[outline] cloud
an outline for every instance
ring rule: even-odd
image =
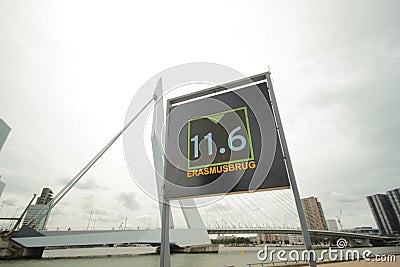
[[[151,223],[151,216],[147,215],[144,215],[136,217],[137,220],[146,224],[150,225]]]
[[[54,208],[56,209],[52,209],[50,214],[52,215],[50,216],[65,216],[65,210],[59,209]]]
[[[93,209],[94,207],[94,197],[93,195],[89,195],[87,196],[81,197],[81,200],[80,205],[82,210],[86,212],[87,212]]]
[[[97,220],[101,222],[108,223],[113,223],[111,224],[119,223],[125,219],[125,217],[121,212],[113,211],[109,211],[103,210],[99,209],[101,210],[95,211],[93,212],[92,217],[93,221],[96,216],[97,213]]]
[[[111,223],[116,224],[114,223],[118,223],[122,220],[120,218],[116,218],[109,216],[98,216],[97,220],[104,223]]]
[[[333,200],[337,202],[349,203],[356,202],[360,200],[360,198],[355,196],[350,196],[343,194],[345,193],[335,192],[331,192],[330,197]]]
[[[13,129],[0,154],[0,171],[7,184],[3,199],[18,199],[19,203],[27,203],[33,194],[57,178],[69,174],[60,187],[102,147],[120,128],[129,101],[134,93],[131,84],[142,84],[143,78],[163,68],[187,60],[187,55],[201,47],[209,60],[227,64],[234,58],[239,71],[249,75],[264,71],[266,65],[272,66],[278,103],[289,148],[302,196],[318,195],[327,214],[339,214],[339,209],[343,209],[343,215],[354,213],[359,215],[343,218],[349,226],[374,222],[364,196],[386,191],[399,186],[400,135],[399,104],[400,34],[398,30],[400,1],[338,1],[291,4],[285,3],[249,5],[245,3],[232,4],[231,11],[224,13],[220,23],[209,22],[198,25],[198,17],[210,10],[216,14],[227,7],[218,5],[211,9],[206,5],[190,7],[199,12],[179,12],[190,14],[186,23],[189,28],[199,28],[180,42],[181,31],[169,31],[177,42],[169,42],[170,55],[160,56],[156,65],[144,68],[148,53],[142,53],[138,59],[136,51],[152,50],[148,44],[156,44],[156,38],[132,50],[133,45],[140,45],[130,36],[116,33],[124,45],[114,53],[107,53],[112,47],[107,43],[98,42],[103,36],[91,36],[81,43],[77,37],[85,35],[86,28],[98,25],[94,32],[103,33],[103,18],[94,16],[89,25],[85,16],[77,17],[70,12],[75,7],[63,8],[60,15],[66,18],[74,16],[76,23],[64,23],[55,16],[48,16],[50,23],[43,24],[39,18],[41,6],[36,4],[27,12],[21,12],[26,8],[22,3],[0,1],[0,23],[4,37],[0,43],[0,52],[7,56],[0,63],[2,93],[0,103],[2,114]],[[62,210],[80,210],[80,194],[98,193],[99,197],[88,201],[85,211],[99,207],[109,211],[111,205],[119,205],[137,211],[139,196],[132,193],[121,193],[117,179],[130,179],[128,172],[117,176],[121,165],[122,146],[113,146],[94,167],[75,187],[81,189],[67,195],[69,208],[63,205]],[[223,43],[215,43],[210,46],[197,37],[203,32],[214,37],[221,37],[221,26],[226,30],[222,37],[233,45],[226,50]],[[216,218],[222,211],[235,209],[235,201],[248,199],[235,197],[226,204],[222,202],[206,209],[214,212]],[[119,19],[111,19],[112,26],[105,29],[125,28],[140,24],[141,16],[127,16],[128,23],[121,24]],[[262,32],[264,23],[271,25],[267,34],[259,34],[256,42],[248,42],[249,38],[234,39],[238,34],[249,37]],[[157,28],[158,20],[151,25],[141,26],[137,36],[151,38],[145,33]],[[258,199],[259,194],[253,194],[252,203],[269,207],[277,202]],[[97,51],[106,51],[103,67],[98,68]],[[237,24],[235,18],[244,10],[251,15]],[[165,21],[167,28],[176,29],[180,19]],[[109,194],[117,197],[112,201],[101,194],[110,187]],[[137,164],[138,173],[146,173],[146,167]],[[134,69],[138,71],[135,80],[129,74]],[[242,214],[250,209],[240,204]],[[31,34],[32,30],[39,33],[40,38]],[[111,103],[117,103],[111,108],[103,108]],[[79,5],[85,11],[92,7]],[[49,44],[50,49],[43,49],[43,44]],[[266,11],[270,13],[269,17],[262,16]],[[152,10],[150,5],[142,10]],[[106,11],[109,6],[99,6]],[[124,67],[124,62],[134,62]],[[71,216],[72,221],[79,219]]]
[[[8,199],[3,201],[2,200],[2,204],[6,205],[7,206],[16,206],[18,201],[16,200],[18,199]]]
[[[76,188],[84,190],[97,190],[95,189],[104,190],[108,190],[108,188],[104,186],[98,184],[94,182],[95,181],[91,179],[83,182],[79,182],[75,185],[75,189]]]
[[[97,183],[92,179],[83,178],[75,184],[73,188],[84,190],[109,190],[109,188]],[[63,186],[70,182],[71,179],[69,178],[64,178],[66,177],[58,179],[57,178],[57,183],[62,186]]]
[[[136,199],[136,193],[134,192],[121,192],[116,198],[117,200],[121,202],[123,206],[129,210],[134,211],[138,210],[140,208],[140,204],[139,203]]]

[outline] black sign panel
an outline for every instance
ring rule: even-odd
[[[290,186],[282,151],[281,143],[276,126],[266,81],[263,74],[205,90],[199,93],[174,99],[168,101],[167,130],[165,161],[165,177],[164,198],[169,199],[213,195],[260,190],[282,189]]]

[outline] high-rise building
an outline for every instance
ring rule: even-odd
[[[306,219],[307,223],[309,229],[318,230],[326,230],[328,229],[323,211],[321,203],[314,197],[311,197],[307,198],[301,199]]]
[[[23,221],[23,225],[28,225],[31,221],[31,220],[35,218],[35,216],[47,205],[40,204],[36,204],[34,205],[30,205],[27,211]],[[40,229],[45,229],[48,219],[50,211],[46,216],[43,217],[39,223],[35,223],[34,227],[32,228],[42,230]]]
[[[49,188],[43,188],[42,191],[41,195],[37,198],[36,204],[41,204],[45,205],[49,203],[52,199],[53,195],[53,191]]]
[[[10,126],[8,126],[6,122],[2,119],[0,119],[0,152],[11,130]]]
[[[400,224],[400,188],[398,188],[393,190],[387,191],[387,193],[388,197],[391,204],[393,208],[395,214]]]
[[[387,194],[376,194],[371,196],[367,196],[367,200],[377,225],[382,235],[391,236],[400,234],[400,204],[399,206],[400,198],[400,190],[399,188],[387,192]]]
[[[30,205],[25,216],[23,221],[23,225],[28,225],[35,217],[52,199],[53,193],[51,189],[49,188],[43,188],[41,195],[37,198],[36,203],[35,205]],[[39,223],[35,223],[34,229],[45,229],[48,219],[50,212],[48,212],[46,216],[43,217]]]
[[[327,229],[330,231],[339,231],[336,220],[334,219],[327,219],[326,221],[327,225]]]
[[[3,119],[0,119],[0,152],[11,130],[11,128],[7,125]],[[6,185],[4,182],[0,181],[0,198],[4,190]],[[1,175],[0,177],[1,179]]]

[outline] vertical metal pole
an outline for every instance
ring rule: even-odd
[[[163,94],[162,79],[160,78],[157,83],[153,98],[156,102],[154,108],[152,134],[151,136],[156,180],[157,188],[161,211],[161,227],[160,262],[160,267],[170,267],[170,249],[169,232],[170,228],[173,224],[172,216],[171,212],[170,201],[164,198],[164,181],[165,171],[163,150],[161,149],[162,145],[167,139],[163,137],[162,130],[164,122],[164,113]]]
[[[161,223],[162,221],[161,236],[160,258],[160,267],[169,267],[171,266],[170,259],[170,255],[169,234],[169,224],[170,220],[169,219],[171,211],[170,202],[169,200],[163,199],[162,208],[161,215],[162,213]]]
[[[164,181],[164,156],[162,146],[165,142],[166,138],[164,138],[163,133],[164,121],[165,123],[164,106],[163,92],[162,77],[157,82],[156,88],[154,92],[153,98],[155,102],[153,113],[153,121],[151,137],[152,146],[154,163],[156,184],[158,196],[159,200],[163,199],[162,193],[163,189],[162,189]],[[171,213],[170,218],[170,223],[169,221],[170,228],[174,228],[174,223],[173,218]],[[162,208],[162,202],[159,203],[160,215]]]
[[[309,251],[310,259],[309,263],[310,267],[317,267],[316,262],[314,256],[315,256],[312,252],[312,246],[310,237],[305,217],[303,208],[298,190],[293,168],[291,162],[289,153],[284,133],[276,100],[270,75],[272,73],[268,72],[266,74],[268,85],[269,92],[278,129],[281,140],[283,150],[286,161],[287,169],[289,174],[289,178],[293,192],[294,197],[298,213],[301,226],[302,233],[304,240],[306,248]]]

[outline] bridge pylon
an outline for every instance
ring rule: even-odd
[[[153,121],[151,137],[156,181],[158,197],[160,205],[160,212],[162,208],[162,201],[164,201],[163,194],[162,194],[164,179],[164,156],[163,147],[165,147],[165,137],[163,134],[163,127],[165,123],[165,115],[164,94],[162,82],[162,77],[157,82],[157,83],[153,98],[155,100],[153,116]],[[178,201],[183,213],[187,227],[197,229],[204,229],[204,233],[208,233],[206,227],[197,208],[193,199],[182,199]],[[174,225],[172,213],[170,211],[169,222],[169,228],[174,228]]]

